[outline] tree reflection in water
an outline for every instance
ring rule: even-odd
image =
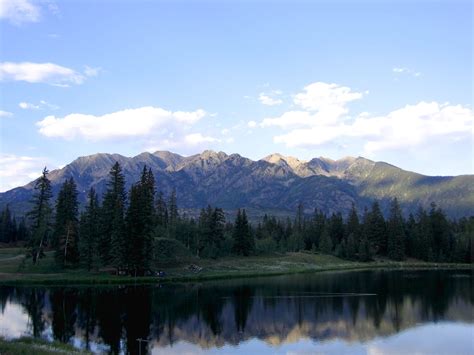
[[[474,307],[471,272],[452,271],[375,271],[328,273],[255,279],[248,279],[156,286],[98,287],[0,287],[0,306],[3,313],[8,304],[19,304],[28,315],[29,319],[26,331],[34,337],[46,337],[49,330],[53,339],[78,344],[87,349],[93,349],[93,345],[104,344],[111,353],[125,352],[135,354],[139,352],[139,339],[147,339],[151,345],[161,347],[171,345],[179,341],[186,341],[207,348],[239,343],[254,338],[276,345],[305,338],[316,340],[339,339],[361,341],[392,334],[419,324],[446,320],[472,323]],[[1,328],[8,329],[8,320],[2,320]],[[142,354],[146,348],[142,343]]]

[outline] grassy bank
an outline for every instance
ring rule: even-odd
[[[45,340],[29,338],[22,338],[11,340],[0,339],[0,354],[5,355],[29,355],[33,354],[38,355],[65,354],[76,354],[80,355],[85,354],[90,354],[89,352],[81,351],[76,349],[70,345],[57,342],[49,342]]]
[[[430,263],[413,260],[398,262],[379,260],[368,263],[353,262],[341,259],[334,256],[307,252],[291,253],[244,257],[227,257],[215,260],[191,258],[172,264],[160,266],[160,270],[165,272],[166,276],[161,278],[153,277],[133,277],[113,275],[112,270],[100,270],[96,272],[88,272],[82,269],[66,270],[60,270],[56,267],[51,251],[36,265],[32,265],[30,261],[25,259],[21,248],[10,248],[8,249],[0,249],[0,283],[5,284],[127,284],[145,283],[197,281],[216,279],[266,276],[338,270],[373,269],[388,268],[454,268],[473,269],[473,264],[448,264]],[[198,265],[202,269],[198,272],[194,272],[189,269],[190,264]]]

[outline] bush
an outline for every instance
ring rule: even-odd
[[[277,244],[273,238],[263,238],[265,239],[256,240],[256,250],[257,254],[266,254],[273,253],[277,251],[278,246]]]
[[[191,256],[190,251],[179,241],[175,239],[165,238],[154,238],[154,252],[153,259],[154,263],[164,264],[165,263],[175,263],[183,259]]]

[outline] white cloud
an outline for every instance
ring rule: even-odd
[[[95,141],[118,138],[135,137],[146,137],[168,133],[174,130],[178,131],[182,130],[185,126],[193,125],[206,115],[205,111],[200,109],[190,112],[177,111],[173,112],[157,107],[148,106],[135,109],[127,109],[99,116],[75,113],[59,118],[51,115],[36,123],[41,134],[48,137],[58,137],[66,139],[82,138]]]
[[[84,73],[87,77],[94,77],[98,75],[102,69],[103,68],[97,67],[93,67],[85,66]]]
[[[324,114],[326,113],[339,116],[347,112],[346,106],[349,102],[363,98],[363,93],[353,91],[348,87],[338,85],[333,83],[315,82],[305,87],[303,92],[294,96],[294,103],[309,111],[316,111]]]
[[[41,108],[39,107],[41,106],[26,102],[20,102],[18,106],[22,109],[28,110],[26,109],[32,110],[36,110]]]
[[[365,151],[369,154],[382,150],[421,146],[429,140],[433,138],[440,139],[455,135],[466,136],[472,135],[474,116],[473,111],[469,108],[458,105],[440,104],[436,102],[420,102],[415,105],[408,105],[400,109],[391,112],[385,116],[370,118],[360,118],[356,119],[352,126],[354,133],[363,136],[364,131],[371,132],[371,136],[368,139],[364,147]]]
[[[367,112],[363,112],[356,116],[349,114],[348,103],[362,98],[367,92],[362,93],[353,91],[348,87],[318,82],[306,86],[303,92],[294,96],[294,103],[304,110],[287,111],[277,117],[264,118],[260,123],[260,127],[277,127],[286,131],[273,137],[274,142],[284,144],[288,147],[313,147],[331,143],[343,145],[349,140],[363,144],[364,153],[371,155],[377,151],[421,146],[432,139],[463,139],[472,135],[474,117],[473,112],[469,107],[460,105],[441,104],[436,102],[421,102],[392,111],[387,114],[373,117]],[[404,72],[407,68],[394,68],[394,72]]]
[[[281,95],[281,91],[277,90],[272,91],[268,93],[262,92],[259,95],[258,100],[264,105],[270,106],[274,106],[282,104],[284,102],[280,99],[276,98],[277,96]]]
[[[17,63],[11,62],[0,62],[0,81],[24,81],[30,83],[44,83],[52,85],[66,87],[72,84],[78,85],[83,83],[86,77],[72,69],[52,63],[41,63],[21,62]]]
[[[42,171],[46,163],[46,159],[39,157],[19,156],[12,154],[0,154],[0,192],[2,192],[18,186],[21,186],[40,176]]]
[[[275,143],[282,143],[290,147],[312,147],[349,138],[357,138],[365,140],[364,149],[367,155],[382,150],[421,146],[429,140],[435,138],[439,140],[445,138],[455,136],[467,137],[472,134],[474,115],[471,109],[460,105],[440,104],[436,102],[420,102],[414,105],[408,105],[400,109],[395,110],[383,116],[371,117],[364,113],[349,121],[340,120],[332,124],[320,123],[315,119],[310,127],[294,129],[285,134],[274,136]],[[292,119],[288,116],[287,121]],[[286,114],[290,116],[291,112]]]
[[[397,75],[404,74],[411,75],[415,77],[417,77],[421,76],[421,73],[405,67],[393,67],[391,71]]]
[[[33,22],[38,22],[41,17],[41,10],[39,6],[28,0],[0,0],[0,19],[4,19],[15,25],[21,25],[22,23]]]
[[[0,110],[0,117],[10,117],[14,115],[11,112]]]
[[[211,149],[214,143],[221,143],[222,140],[211,136],[207,136],[200,133],[192,133],[183,135],[172,132],[158,140],[154,137],[148,141],[145,150],[151,152],[159,150],[173,150],[182,154],[192,154],[196,152],[196,150]],[[228,142],[229,138],[224,141]]]
[[[261,127],[277,126],[281,128],[286,128],[302,126],[311,126],[317,123],[317,115],[311,113],[306,111],[289,111],[284,113],[280,116],[275,118],[265,118],[260,124]]]
[[[40,100],[39,104],[35,104],[27,102],[20,102],[18,106],[23,109],[28,110],[34,110],[47,109],[54,110],[59,109],[59,106],[49,103],[48,102],[44,100]]]
[[[216,138],[209,136],[205,136],[200,133],[192,133],[194,134],[189,134],[185,136],[184,140],[186,144],[193,145],[198,145],[204,143],[208,143],[219,142],[220,140]]]
[[[355,92],[348,87],[320,82],[316,82],[305,87],[304,91],[294,96],[294,103],[304,109],[285,112],[281,116],[274,118],[266,118],[259,124],[263,127],[276,126],[283,128],[298,127],[309,127],[334,124],[340,121],[348,112],[347,104],[352,101],[361,99],[365,93]]]
[[[247,121],[247,126],[250,128],[255,128],[257,126],[257,122],[256,122],[252,120],[248,122]]]
[[[399,67],[395,67],[391,69],[393,70],[392,71],[396,73],[402,73],[410,71],[407,69],[409,68]]]

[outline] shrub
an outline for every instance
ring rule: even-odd
[[[153,258],[154,262],[162,264],[167,263],[174,263],[191,256],[190,251],[179,241],[175,239],[165,238],[154,238],[154,253]]]
[[[256,240],[256,250],[257,254],[266,254],[273,253],[277,251],[278,246],[277,244],[273,238],[263,238],[265,239]]]

